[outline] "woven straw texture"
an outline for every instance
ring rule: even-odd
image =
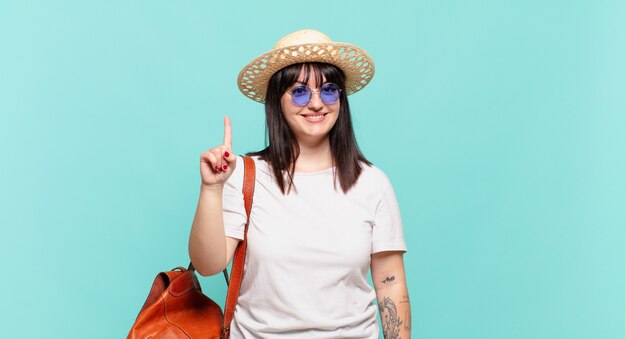
[[[306,43],[278,47],[288,36],[284,38],[270,51],[256,58],[241,70],[238,77],[238,87],[243,94],[257,102],[264,103],[268,83],[270,78],[276,71],[293,64],[305,62],[322,62],[332,64],[343,70],[346,75],[346,91],[347,95],[353,94],[366,86],[372,78],[375,70],[373,62],[367,53],[359,47],[345,43],[334,42],[320,32],[312,31],[321,34],[326,42]],[[301,32],[312,32],[310,30],[292,33],[292,35]]]

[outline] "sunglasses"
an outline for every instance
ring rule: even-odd
[[[317,92],[319,93],[321,101],[325,104],[334,104],[339,98],[341,90],[337,84],[331,83],[324,83],[319,90],[312,90],[307,86],[303,85],[292,88],[290,95],[293,103],[297,106],[303,106],[307,105],[310,101],[312,97],[312,93]]]

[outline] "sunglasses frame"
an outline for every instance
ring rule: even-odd
[[[320,93],[323,87],[330,84],[336,86],[336,87],[341,94],[342,90],[337,84],[331,82],[327,82],[321,85],[319,90],[314,90],[310,89],[307,85],[303,85],[297,86],[291,89],[291,91],[287,91],[285,92],[291,96],[292,102],[295,106],[302,107],[308,105],[313,96],[313,93],[318,93],[319,96],[320,94],[320,99],[324,104],[328,105],[336,103],[340,98],[340,93],[338,96],[336,100],[332,102],[325,102]],[[301,105],[295,102],[293,96],[293,92],[298,88],[306,88],[310,93],[310,95],[307,102]]]

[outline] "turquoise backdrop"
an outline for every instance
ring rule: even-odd
[[[0,286],[0,314],[4,338],[124,338],[144,301],[156,273],[188,262],[187,242],[200,188],[199,153],[222,142],[222,115],[232,116],[235,152],[239,154],[264,147],[263,107],[238,93],[235,76],[248,61],[267,50],[283,35],[302,28],[318,28],[335,40],[354,43],[369,51],[376,63],[376,75],[368,88],[350,97],[358,140],[365,155],[390,176],[400,203],[409,250],[405,257],[412,306],[414,339],[623,338],[626,201],[626,7],[625,1],[324,1],[221,2],[191,1],[0,1],[0,256],[3,270]],[[221,276],[201,278],[205,292],[222,301],[226,288]]]

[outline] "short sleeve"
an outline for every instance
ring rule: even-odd
[[[406,252],[407,249],[403,233],[403,227],[398,203],[392,186],[385,175],[385,186],[380,200],[376,208],[372,233],[372,253],[387,251],[401,251]]]
[[[238,156],[235,170],[225,183],[223,191],[222,202],[225,235],[236,239],[243,240],[246,220],[247,219],[245,209],[242,190],[243,186],[244,163],[243,158]]]

